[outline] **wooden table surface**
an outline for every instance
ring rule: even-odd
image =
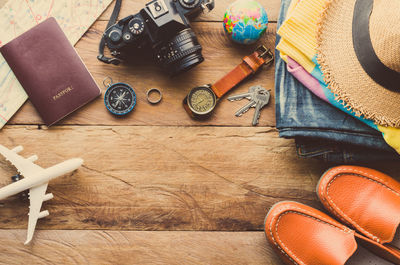
[[[112,66],[100,63],[96,59],[98,44],[112,10],[113,5],[100,17],[76,45],[77,50],[99,85],[106,76],[133,85],[138,95],[138,107],[126,118],[116,118],[108,113],[101,97],[50,129],[45,126],[28,101],[0,132],[0,143],[8,147],[24,145],[23,155],[38,154],[40,166],[47,167],[72,157],[82,157],[85,163],[78,171],[50,182],[48,190],[54,194],[54,199],[45,203],[42,208],[50,211],[50,217],[39,220],[33,242],[27,246],[23,245],[26,235],[28,204],[15,196],[3,201],[0,210],[0,264],[7,264],[120,264],[281,264],[264,237],[263,220],[270,206],[282,200],[298,201],[322,209],[315,193],[315,187],[321,174],[332,165],[313,160],[297,158],[293,140],[279,139],[275,124],[274,99],[262,113],[259,127],[250,127],[253,110],[240,118],[234,117],[234,113],[243,103],[223,100],[210,120],[203,122],[192,121],[184,111],[181,103],[190,88],[217,80],[239,63],[243,57],[256,47],[242,47],[231,43],[225,35],[221,22],[225,9],[231,0],[217,0],[215,10],[191,23],[204,49],[205,62],[189,72],[173,79],[169,78],[149,60],[139,59],[135,65]],[[270,26],[262,42],[273,50],[280,0],[260,0],[269,14]],[[249,86],[259,84],[272,89],[274,84],[274,68],[266,69],[240,86],[233,93],[246,92]],[[151,87],[161,88],[165,96],[161,104],[154,106],[147,103],[144,93]],[[15,171],[5,160],[0,161],[0,186],[8,184]],[[147,1],[124,1],[120,17],[138,12]],[[400,179],[400,166],[392,164],[375,164],[370,166]],[[0,6],[7,1],[0,0]]]

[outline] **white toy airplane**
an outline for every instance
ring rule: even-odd
[[[0,146],[0,154],[4,156],[7,160],[13,164],[24,178],[7,186],[0,189],[0,200],[4,199],[8,197],[29,189],[30,208],[29,213],[29,218],[26,244],[28,244],[32,239],[38,219],[43,218],[49,215],[49,211],[40,211],[43,202],[54,198],[52,193],[45,194],[49,181],[62,175],[66,174],[75,170],[81,166],[84,161],[80,158],[76,158],[68,160],[48,168],[44,169],[34,163],[38,158],[35,154],[27,159],[17,154],[24,149],[21,145],[11,150],[1,145]]]

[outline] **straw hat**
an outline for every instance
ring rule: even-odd
[[[373,120],[377,124],[384,126],[400,127],[400,0],[330,0],[322,15],[317,36],[318,42],[318,60],[326,82],[339,101],[342,101],[345,106],[352,110],[358,115],[362,115],[367,119]]]

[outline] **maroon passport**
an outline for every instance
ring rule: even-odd
[[[5,45],[0,50],[1,53],[14,73],[20,83],[29,96],[29,98],[44,121],[47,126],[50,126],[95,98],[101,94],[101,91],[97,85],[81,59],[71,44],[54,18],[49,18]]]

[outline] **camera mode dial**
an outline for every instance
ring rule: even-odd
[[[129,30],[135,35],[139,35],[143,33],[145,27],[144,22],[141,18],[134,18],[130,20],[128,26],[129,26]]]
[[[200,0],[179,0],[179,2],[183,7],[188,8],[194,8],[197,4],[198,6],[199,1]]]
[[[120,29],[116,28],[113,29],[109,32],[108,36],[111,40],[112,42],[116,43],[120,41],[122,37],[122,31]]]

